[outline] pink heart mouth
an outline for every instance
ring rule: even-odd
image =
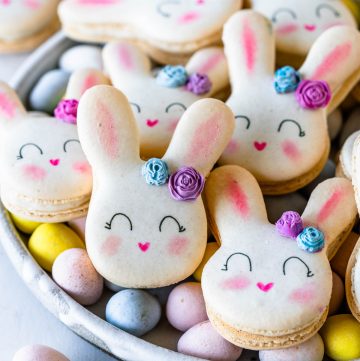
[[[311,32],[316,30],[316,25],[313,25],[305,24],[304,27],[306,30]]]
[[[60,159],[51,159],[48,161],[52,164],[51,165],[55,166],[59,165]]]
[[[255,141],[254,143],[254,147],[259,151],[263,151],[266,148],[267,144],[266,142],[259,142]]]
[[[257,286],[261,291],[266,292],[270,291],[273,286],[274,286],[274,283],[262,284],[264,283],[259,282],[258,281]]]
[[[159,120],[155,119],[156,120],[147,119],[146,123],[148,127],[152,127],[151,128],[155,126],[159,123]]]
[[[150,243],[148,242],[144,243],[138,243],[138,246],[142,252],[146,252],[149,248],[150,247]]]

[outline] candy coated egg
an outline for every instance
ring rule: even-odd
[[[59,352],[49,347],[41,345],[30,345],[24,347],[17,351],[12,360],[13,361],[69,361],[69,359]]]
[[[198,267],[195,271],[193,275],[196,281],[200,282],[204,266],[208,261],[214,254],[219,248],[219,247],[216,242],[211,242],[207,244],[204,256],[202,261]]]
[[[242,352],[242,349],[230,343],[217,333],[209,321],[205,321],[191,328],[179,339],[177,348],[179,352],[188,355],[214,361],[236,361],[240,356]]]
[[[111,291],[115,293],[116,293],[122,290],[126,289],[126,288],[119,286],[105,279],[104,278],[104,283],[105,287],[106,287]]]
[[[84,218],[79,218],[68,222],[68,226],[72,229],[78,234],[81,239],[85,241],[85,233],[86,217],[82,217]]]
[[[169,322],[172,326],[181,331],[186,331],[195,325],[208,319],[206,311],[205,303],[200,283],[194,282],[187,282],[179,285],[172,290],[169,296],[166,306],[166,315]]]
[[[52,275],[55,282],[66,292],[79,303],[83,305],[90,305],[96,303],[102,295],[103,287],[103,278],[95,269],[85,249],[75,248],[62,252],[56,259],[52,268]]]
[[[264,350],[259,352],[259,357],[260,361],[322,361],[324,356],[324,345],[322,340],[318,333],[311,338],[305,342],[297,346],[279,350]]]
[[[323,339],[325,347],[325,353],[331,358],[336,361],[349,361],[360,357],[360,325],[352,315],[348,314],[342,314],[329,317],[320,331],[320,333]]]
[[[332,292],[329,308],[329,315],[332,315],[336,313],[336,312],[340,307],[344,298],[345,292],[345,290],[343,282],[341,278],[334,272],[332,272],[333,279],[333,283]]]
[[[171,292],[176,286],[177,285],[169,285],[171,286],[161,287],[157,288],[147,289],[148,292],[158,299],[161,305],[161,306],[165,306],[168,300],[169,296]]]
[[[48,271],[52,270],[53,263],[60,253],[68,249],[75,248],[85,248],[84,243],[76,233],[64,224],[56,223],[54,224],[43,224],[37,227],[31,236],[28,245],[29,251],[42,268]]]
[[[60,58],[59,63],[60,68],[68,72],[73,72],[80,69],[90,68],[100,70],[103,68],[102,59],[101,49],[97,46],[85,45],[79,45],[71,48],[64,52]]]
[[[29,234],[33,233],[34,231],[41,223],[28,220],[11,213],[11,217],[16,227],[17,228],[24,233]]]
[[[158,300],[147,292],[142,290],[130,289],[126,289],[115,294],[108,302],[106,308],[106,320],[113,325],[127,332],[139,337],[145,334],[154,328],[160,320],[161,314],[161,307]]]

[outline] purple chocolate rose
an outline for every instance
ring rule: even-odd
[[[212,86],[212,84],[209,78],[206,74],[195,73],[190,76],[187,83],[186,88],[189,91],[197,95],[201,95],[207,93],[211,90]]]
[[[303,224],[302,220],[300,216],[297,212],[292,211],[288,211],[283,213],[281,218],[276,222],[276,228],[279,234],[285,237],[289,237],[295,239],[303,230]]]
[[[77,117],[78,101],[75,99],[63,99],[65,100],[61,100],[55,109],[54,112],[55,117],[67,123],[76,124],[77,124]]]
[[[182,167],[176,172],[170,176],[168,185],[170,192],[172,196],[175,200],[185,201],[192,200],[196,200],[201,193],[204,187],[205,181],[201,174],[198,173],[194,168],[190,167]]]
[[[296,98],[301,107],[307,109],[318,109],[324,107],[328,105],[331,99],[331,91],[326,81],[306,80],[300,81],[300,83],[296,91]]]

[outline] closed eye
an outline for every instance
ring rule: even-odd
[[[186,111],[187,108],[186,107],[184,104],[177,102],[173,103],[172,103],[167,106],[165,110],[166,113],[169,113],[170,110],[177,110]]]
[[[24,151],[27,147],[32,147],[38,150],[41,155],[43,155],[43,151],[42,150],[37,144],[33,143],[27,143],[23,145],[22,145],[19,150],[19,155],[17,157],[18,160],[23,159],[23,155]]]
[[[63,148],[64,152],[67,152],[69,144],[74,143],[80,144],[80,141],[76,139],[71,139],[67,140],[65,143],[64,141]]]
[[[170,220],[173,222],[175,222],[178,227],[179,233],[185,232],[186,230],[187,229],[183,227],[175,217],[171,216],[165,216],[161,221],[159,225],[159,231],[162,232],[162,228],[165,221]]]
[[[322,4],[318,6],[317,5],[316,12],[316,16],[319,18],[321,18],[322,14],[323,13],[329,12],[335,16],[336,17],[340,17],[340,13],[334,8],[330,5],[326,4]]]
[[[131,102],[129,104],[134,108],[136,108],[134,109],[138,112],[136,113],[141,113],[141,109],[139,105],[135,103]]]
[[[170,5],[179,5],[181,1],[177,0],[166,0],[168,1],[163,1],[158,4],[156,8],[157,12],[162,16],[168,18],[172,15],[167,8]]]
[[[245,257],[248,261],[249,265],[249,271],[252,272],[252,264],[251,260],[249,256],[243,253],[234,253],[228,257],[224,265],[224,268],[220,269],[223,271],[228,271],[229,267],[230,260],[232,260],[237,256]]]
[[[281,15],[288,16],[289,16],[293,19],[297,19],[297,17],[296,13],[292,10],[288,8],[280,8],[273,14],[272,19],[271,17],[272,22],[276,23]]]
[[[240,115],[236,115],[238,116],[235,116],[236,121],[238,119],[245,120],[246,124],[246,129],[249,129],[251,124],[250,119],[246,116]]]
[[[114,214],[109,222],[106,222],[105,227],[105,228],[110,230],[112,229],[113,221],[117,218],[123,218],[128,221],[130,227],[130,231],[134,230],[133,229],[133,226],[131,220],[126,214],[122,213],[118,213]]]
[[[306,274],[308,278],[313,277],[314,275],[307,264],[301,259],[298,257],[292,256],[294,257],[289,257],[288,260],[287,258],[283,264],[283,274],[286,275],[286,266],[290,261],[295,260],[299,261],[305,266],[306,270]]]
[[[299,134],[298,132],[299,137],[303,137],[307,134],[305,132],[301,127],[301,126],[297,121],[290,119],[284,119],[280,124],[277,131],[280,132],[283,127],[286,123],[291,123],[298,127]]]

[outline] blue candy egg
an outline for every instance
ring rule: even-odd
[[[147,292],[142,290],[126,289],[115,294],[108,302],[106,308],[106,320],[113,325],[127,332],[139,337],[145,334],[154,328],[160,320],[161,314],[161,307],[158,300]]]

